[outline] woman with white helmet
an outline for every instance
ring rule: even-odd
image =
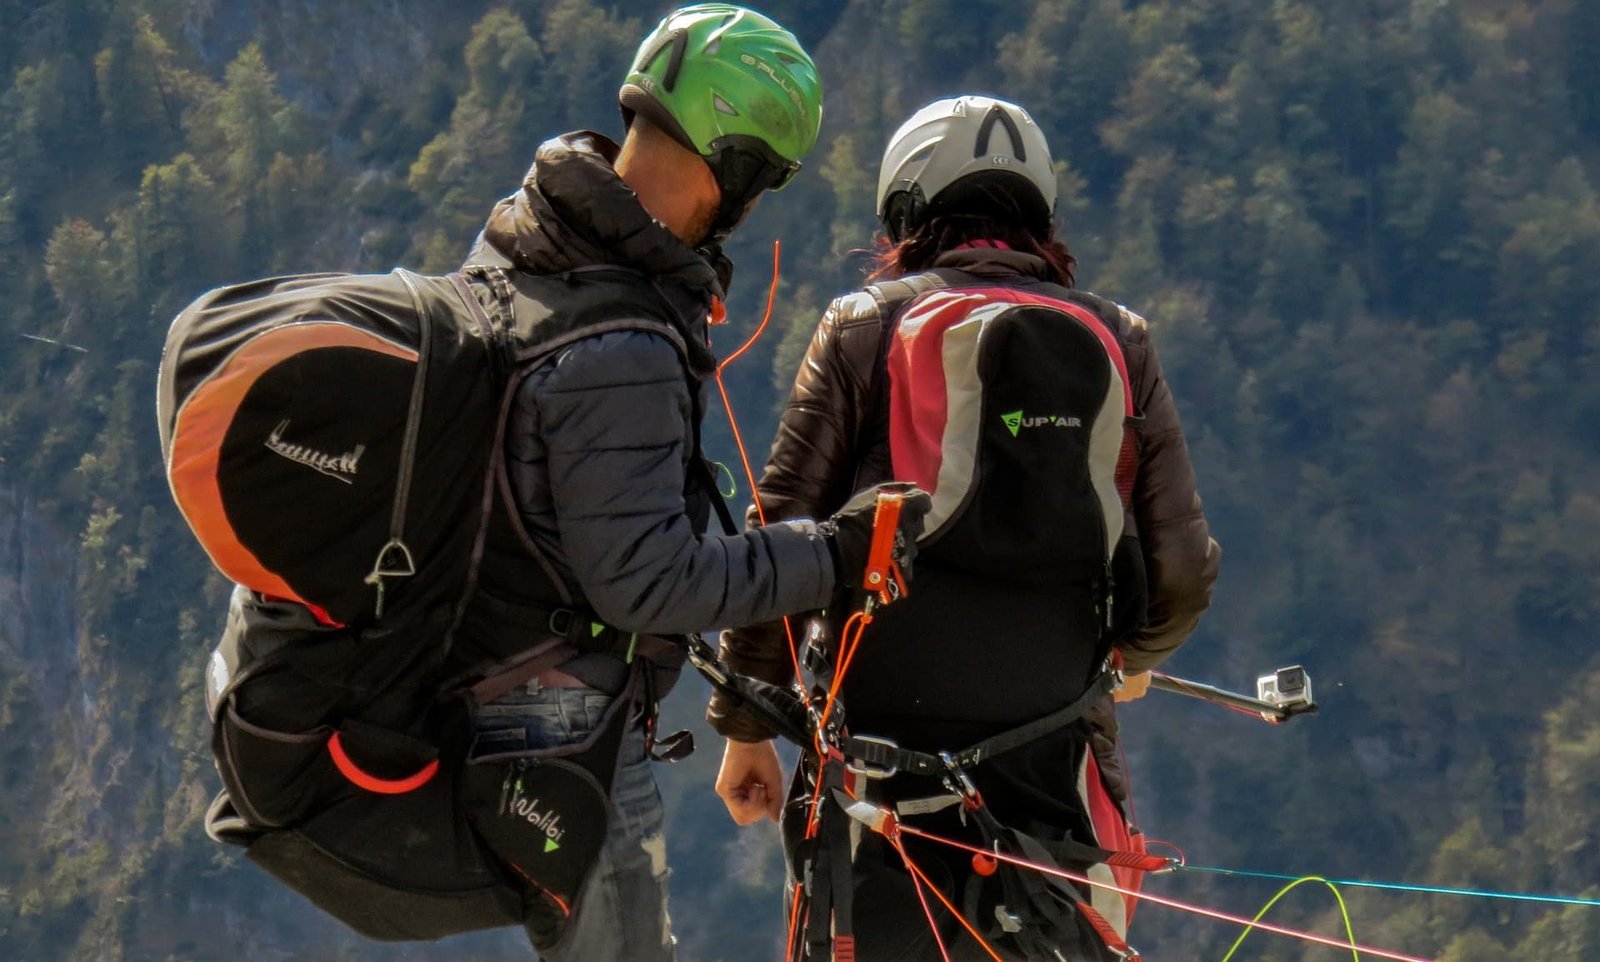
[[[1120,701],[1143,694],[1149,671],[1188,638],[1208,604],[1221,556],[1203,516],[1179,420],[1143,317],[1073,287],[1075,259],[1055,233],[1057,179],[1046,138],[1024,109],[1002,100],[964,95],[923,106],[893,135],[884,153],[876,194],[881,237],[872,286],[831,303],[803,361],[758,491],[767,520],[826,516],[865,484],[911,480],[934,495],[909,597],[876,613],[841,684],[849,729],[878,772],[898,768],[895,777],[855,779],[856,796],[893,811],[909,824],[986,848],[1038,843],[1065,867],[1131,885],[1138,877],[1103,864],[1105,852],[1141,849],[1121,810],[1125,792],[1108,692],[1125,672]],[[965,852],[906,836],[906,852],[994,950],[1014,959],[1110,960],[1123,950],[1131,902],[1105,892],[1046,890]],[[917,960],[992,957],[928,892],[921,900],[899,852],[882,838],[860,831],[850,849],[854,949],[861,960]],[[729,742],[716,788],[740,825],[779,815],[784,793],[771,731],[719,694],[707,715]],[[724,633],[722,655],[735,669],[777,684],[790,682],[792,662],[781,624]],[[786,831],[798,879],[814,852]],[[935,773],[917,763],[942,753],[971,763]],[[803,819],[808,792],[788,809]]]

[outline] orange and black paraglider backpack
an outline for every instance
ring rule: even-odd
[[[578,607],[535,612],[548,632],[531,632],[501,653],[457,643],[456,628],[468,613],[491,519],[515,514],[502,500],[500,450],[509,399],[522,373],[579,338],[623,326],[658,332],[690,359],[673,306],[635,271],[605,266],[543,277],[482,267],[446,277],[320,274],[260,280],[210,291],[179,314],[169,332],[159,378],[158,414],[169,482],[179,509],[217,568],[237,585],[227,627],[206,673],[214,752],[225,787],[207,819],[212,837],[244,845],[251,859],[366,936],[383,939],[431,939],[470,929],[528,923],[542,943],[558,938],[605,833],[615,758],[630,709],[644,699],[639,669],[593,743],[543,754],[469,760],[468,703],[508,676],[526,677],[578,650],[608,650],[619,638]]]

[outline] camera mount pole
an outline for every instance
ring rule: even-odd
[[[1260,676],[1257,680],[1258,696],[1254,697],[1205,684],[1157,672],[1151,672],[1151,687],[1259,715],[1266,722],[1279,724],[1299,715],[1314,713],[1319,709],[1312,698],[1309,675],[1298,665]]]

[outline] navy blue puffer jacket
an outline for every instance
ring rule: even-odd
[[[664,336],[640,330],[611,331],[576,342],[527,375],[512,403],[505,446],[512,492],[523,527],[575,601],[624,633],[672,635],[754,623],[825,605],[834,583],[827,545],[807,526],[776,525],[729,536],[707,533],[704,504],[692,504],[696,489],[691,479],[703,380],[714,370],[704,326],[713,298],[722,296],[718,253],[692,250],[653,220],[611,167],[618,147],[598,134],[580,131],[544,143],[521,191],[497,205],[469,261],[546,274],[606,263],[642,271],[682,316],[698,319],[680,332],[689,347],[688,377],[680,350]],[[623,666],[610,656],[582,655],[562,668],[601,689],[619,685]]]

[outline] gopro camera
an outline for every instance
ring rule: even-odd
[[[1257,680],[1257,696],[1259,700],[1278,709],[1278,716],[1283,719],[1316,710],[1309,676],[1302,666],[1293,666],[1279,669],[1271,674],[1259,676]]]

